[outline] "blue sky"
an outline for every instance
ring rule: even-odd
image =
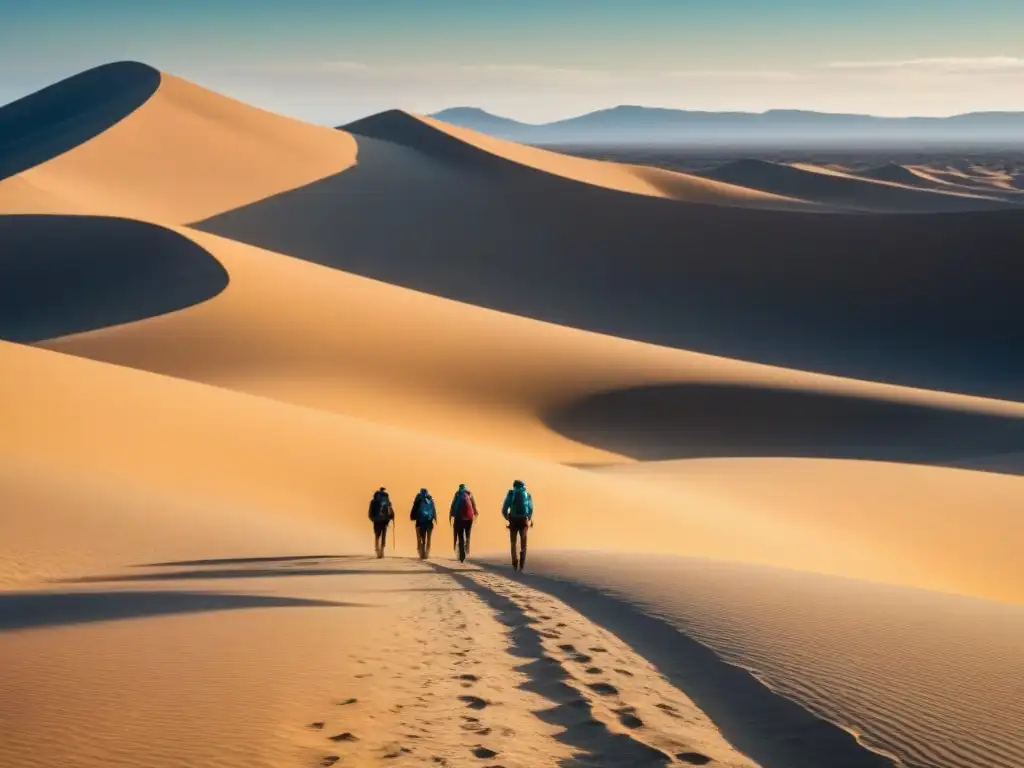
[[[317,122],[335,124],[392,106],[427,112],[454,105],[473,105],[529,121],[547,120],[622,103],[697,109],[801,108],[886,114],[945,114],[988,109],[1024,110],[1024,0],[295,0],[288,2],[261,0],[0,0],[0,103],[8,101],[89,66],[120,59],[140,60],[258,105]]]

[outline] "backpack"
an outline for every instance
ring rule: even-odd
[[[425,526],[432,523],[434,514],[434,503],[432,498],[428,495],[425,496],[421,495],[417,497],[416,514],[419,523]]]
[[[378,491],[374,494],[369,506],[369,519],[375,522],[380,522],[390,519],[391,502],[389,496],[385,493]]]
[[[458,506],[456,508],[458,520],[469,521],[474,520],[475,506],[471,492],[467,489],[459,492]]]
[[[529,515],[529,499],[528,492],[524,486],[519,488],[515,488],[511,491],[512,495],[510,513],[510,517],[519,518],[527,518]]]

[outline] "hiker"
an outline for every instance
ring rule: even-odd
[[[453,525],[454,536],[460,562],[464,562],[469,553],[471,531],[474,520],[478,517],[478,513],[473,496],[465,484],[460,484],[453,498],[450,509],[450,520]]]
[[[374,493],[369,505],[369,518],[373,523],[376,555],[378,559],[383,558],[386,544],[387,530],[394,517],[394,510],[386,488],[382,486]]]
[[[525,565],[527,546],[527,535],[528,527],[532,527],[533,501],[531,496],[524,483],[520,480],[515,480],[512,487],[507,494],[502,509],[502,515],[508,523],[510,534],[511,553],[513,569],[521,572]],[[520,551],[517,559],[516,544],[517,535],[520,539]]]
[[[426,488],[421,488],[414,500],[409,518],[415,522],[418,552],[421,559],[426,559],[429,555],[433,527],[437,519],[435,504],[433,499]]]

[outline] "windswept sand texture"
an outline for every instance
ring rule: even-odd
[[[1017,768],[1024,757],[1019,613],[1024,587],[1016,544],[1024,538],[1024,403],[1020,295],[1024,221],[1007,201],[972,193],[930,194],[893,166],[876,182],[852,170],[766,165],[792,188],[578,158],[504,142],[396,110],[333,131],[266,113],[134,62],[87,71],[0,111],[0,658],[10,671],[0,696],[0,764],[26,766],[663,765]],[[469,483],[481,506],[470,555],[503,554],[509,540],[496,512],[513,477],[526,479],[539,505],[527,567],[553,579],[450,561],[447,505],[458,482]],[[420,486],[432,488],[442,518],[429,564],[415,561],[407,507]],[[390,487],[398,519],[384,560],[372,559],[365,503],[380,484]],[[988,188],[1012,188],[1014,175],[991,171]]]

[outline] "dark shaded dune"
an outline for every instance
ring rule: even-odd
[[[945,185],[920,176],[904,166],[891,162],[877,167],[858,172],[859,176],[874,180],[919,187],[953,191],[952,185]]]
[[[429,158],[449,168],[463,172],[484,175],[490,183],[528,182],[531,177],[548,174],[480,149],[440,130],[401,110],[389,110],[345,125],[341,129],[363,139],[359,144],[361,157],[365,140],[386,142],[413,150],[419,156]],[[579,186],[579,182],[552,176],[560,182]]]
[[[988,199],[925,188],[918,184],[914,189],[875,183],[871,180],[819,173],[783,164],[760,160],[749,159],[732,162],[698,174],[707,178],[772,193],[876,213],[942,212],[992,210],[1011,207],[1010,203],[995,199]],[[895,182],[895,179],[877,179],[878,181]],[[899,181],[901,185],[910,181]]]
[[[144,64],[133,62],[118,62],[100,66],[75,75],[0,108],[0,181],[66,152],[107,130],[144,104],[157,90],[161,81],[161,72]]]
[[[188,238],[159,226],[128,219],[101,217],[38,215],[0,216],[0,339],[27,343],[137,320],[189,307],[218,295],[229,283],[229,275],[218,260]]]
[[[575,440],[642,460],[659,460],[714,457],[803,457],[859,459],[938,464],[955,463],[963,459],[1024,450],[1024,418],[1012,418],[864,397],[787,389],[776,389],[720,384],[681,384],[624,389],[592,395],[547,415],[547,424]]]
[[[698,205],[612,191],[520,167],[428,130],[425,150],[360,136],[357,167],[326,179],[198,223],[200,229],[390,283],[507,312],[624,337],[744,359],[868,379],[1010,398],[1024,398],[1024,273],[1019,266],[1024,247],[1024,212],[1016,210],[929,215],[814,214]]]

